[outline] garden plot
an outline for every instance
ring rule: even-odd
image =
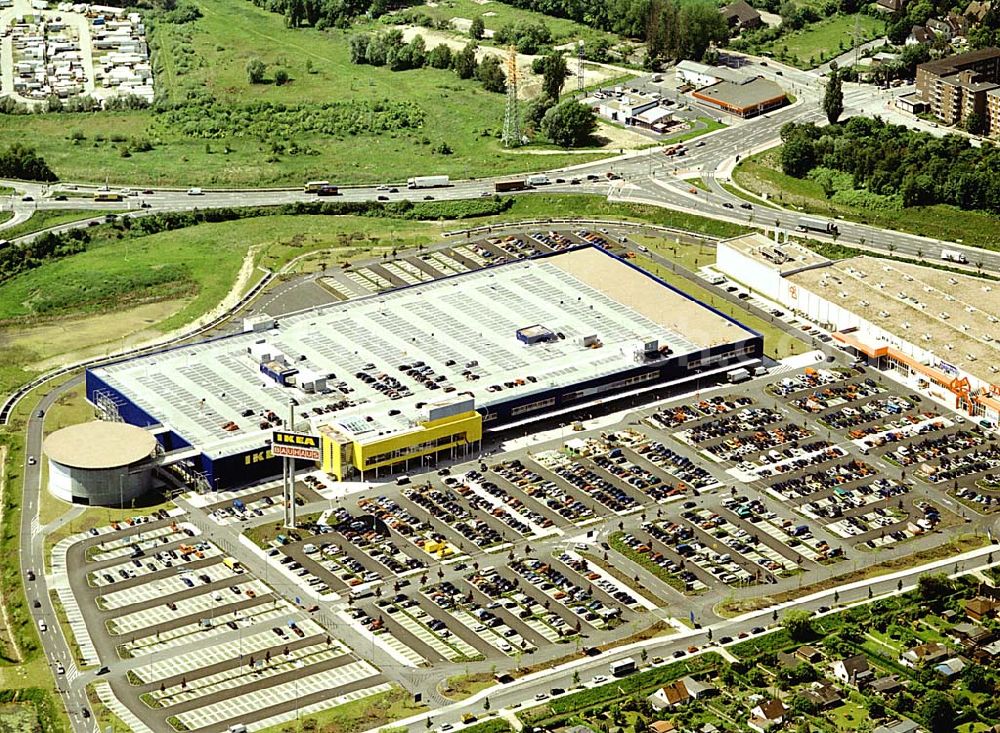
[[[592,509],[573,497],[554,482],[547,479],[525,467],[519,459],[498,464],[492,468],[495,473],[526,495],[575,525],[582,526],[599,520],[594,514]]]
[[[256,716],[269,707],[318,693],[336,693],[338,688],[378,677],[379,671],[366,661],[357,661],[349,664],[310,674],[307,669],[293,680],[269,687],[263,687],[237,695],[216,703],[176,714],[176,718],[187,730],[215,726],[224,721],[249,716]],[[330,701],[331,706],[341,704],[340,700],[361,699],[366,696],[387,689],[389,685],[377,685],[354,691],[341,696],[333,694]]]
[[[463,593],[450,581],[444,581],[439,584],[425,589],[424,594],[429,600],[479,637],[482,641],[509,656],[516,654],[533,652],[538,648],[490,609],[482,607],[474,602],[466,602]]]
[[[345,647],[331,640],[331,645],[321,642],[289,650],[287,654],[266,652],[262,656],[248,655],[245,670],[242,657],[239,666],[160,689],[155,689],[145,695],[159,706],[164,708],[192,702],[213,694],[236,690],[248,684],[263,685],[270,678],[313,665],[330,662],[350,653]]]
[[[442,621],[433,617],[418,605],[417,601],[398,594],[394,599],[382,599],[376,604],[390,619],[447,661],[458,662],[480,659],[484,657],[479,650],[447,629],[447,625]]]
[[[518,617],[520,621],[551,643],[555,643],[574,636],[579,632],[579,621],[575,630],[568,625],[559,615],[547,609],[536,600],[519,589],[517,584],[498,573],[495,568],[487,567],[479,570],[465,578],[468,583]]]
[[[657,441],[651,441],[635,448],[635,452],[657,467],[676,479],[697,490],[710,490],[718,487],[722,484],[710,473],[695,462],[665,446]],[[683,494],[684,486],[677,486],[678,494]]]
[[[525,506],[523,502],[515,498],[491,481],[486,481],[482,475],[474,471],[451,483],[446,479],[458,494],[464,497],[471,506],[499,519],[525,538],[538,538],[562,533],[551,520]]]
[[[575,584],[549,564],[533,557],[514,561],[510,565],[511,569],[548,597],[560,604],[589,624],[599,629],[604,628],[621,616],[621,608],[611,608],[593,597],[592,593]]]
[[[360,608],[339,610],[336,615],[354,630],[374,645],[376,644],[404,666],[415,667],[428,666],[428,661],[419,653],[390,632],[384,625],[384,621],[373,618]]]
[[[246,590],[252,589],[257,599],[263,602],[270,596],[270,588],[254,578],[223,590],[216,590],[173,601],[167,601],[160,605],[136,611],[109,619],[106,623],[109,633],[113,635],[127,635],[151,628],[173,619],[197,615],[201,618],[214,616],[218,612],[225,613],[228,606],[247,600]]]
[[[641,505],[625,492],[572,459],[557,451],[547,451],[532,456],[538,463],[595,500],[617,515],[623,515],[641,510]]]

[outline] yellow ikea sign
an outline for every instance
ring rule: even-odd
[[[273,431],[271,451],[274,456],[314,461],[321,461],[320,437],[313,435],[282,431]]]
[[[284,445],[317,448],[319,447],[319,438],[313,435],[287,432],[274,431],[272,437],[272,444],[277,445]]]

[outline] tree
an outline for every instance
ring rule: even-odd
[[[0,178],[10,178],[48,182],[57,180],[57,176],[49,167],[42,157],[37,154],[34,148],[26,146],[20,143],[14,143],[0,154]]]
[[[274,83],[278,86],[282,86],[289,81],[289,75],[287,70],[280,68],[275,70],[274,77]]]
[[[480,40],[484,37],[485,31],[485,25],[482,17],[477,17],[472,20],[469,31],[470,37],[475,40]]]
[[[434,47],[429,53],[427,59],[427,64],[433,68],[442,69],[446,69],[451,67],[453,62],[453,55],[450,47],[443,43]]]
[[[969,691],[975,693],[992,693],[994,689],[994,684],[987,671],[982,665],[971,663],[962,671],[962,678]]]
[[[954,729],[955,717],[955,710],[953,702],[948,694],[935,690],[931,690],[926,693],[919,705],[919,713],[927,726],[932,733],[947,733]]]
[[[259,58],[253,58],[247,61],[246,70],[249,84],[259,84],[263,83],[266,70],[266,66]]]
[[[815,166],[815,151],[813,143],[803,136],[798,135],[785,141],[781,149],[781,159],[782,171],[788,175],[800,178],[804,177]]]
[[[971,134],[975,135],[979,135],[983,133],[986,127],[986,121],[984,117],[981,113],[974,111],[967,115],[966,119],[963,124],[965,130]]]
[[[597,121],[593,111],[590,107],[570,99],[563,102],[553,107],[546,112],[542,120],[541,127],[543,134],[553,143],[562,147],[580,147],[588,143],[597,126]]]
[[[920,576],[917,583],[917,591],[921,600],[929,602],[938,602],[951,595],[955,590],[953,583],[947,576],[942,573],[940,574],[925,574]]]
[[[794,609],[785,613],[781,622],[783,627],[787,629],[792,639],[799,642],[809,640],[813,634],[811,614],[807,611]]]
[[[706,52],[713,43],[723,43],[729,39],[729,29],[727,23],[719,12],[716,4],[702,0],[690,0],[681,4],[678,14],[678,25],[676,43],[673,55],[678,58],[692,59],[698,61],[702,60]]]
[[[567,72],[566,62],[562,52],[554,50],[544,57],[543,74],[543,82],[542,86],[543,92],[546,96],[554,100],[558,100],[564,85]]]
[[[477,44],[474,42],[470,42],[459,52],[453,56],[453,68],[460,79],[467,79],[471,78],[475,75],[477,66],[476,55]]]
[[[496,56],[491,54],[486,56],[479,65],[476,71],[476,76],[482,83],[484,89],[491,92],[502,93],[506,91],[506,77],[501,66],[500,59]]]
[[[835,124],[844,111],[843,94],[841,79],[840,74],[837,69],[831,67],[830,79],[827,83],[822,105],[822,109],[830,124]]]

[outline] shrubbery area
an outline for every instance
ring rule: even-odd
[[[939,138],[876,119],[855,117],[847,122],[820,128],[812,124],[787,123],[782,129],[781,165],[785,174],[799,178],[810,177],[820,181],[829,198],[841,197],[842,202],[873,209],[948,204],[961,208],[1000,213],[1000,150],[993,146],[973,147],[966,138],[950,135]]]
[[[0,178],[7,178],[38,181],[55,181],[57,178],[55,174],[33,148],[18,144],[13,144],[0,153]]]

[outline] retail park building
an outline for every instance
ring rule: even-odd
[[[281,474],[281,462],[269,452],[272,431],[293,429],[321,436],[322,469],[338,479],[379,477],[445,456],[460,456],[477,449],[485,432],[543,418],[568,407],[581,406],[609,396],[695,381],[761,361],[763,336],[601,248],[586,246],[563,252],[487,268],[246,325],[244,332],[87,370],[86,397],[108,417],[146,428],[156,436],[165,462],[175,458],[212,488],[230,488]]]

